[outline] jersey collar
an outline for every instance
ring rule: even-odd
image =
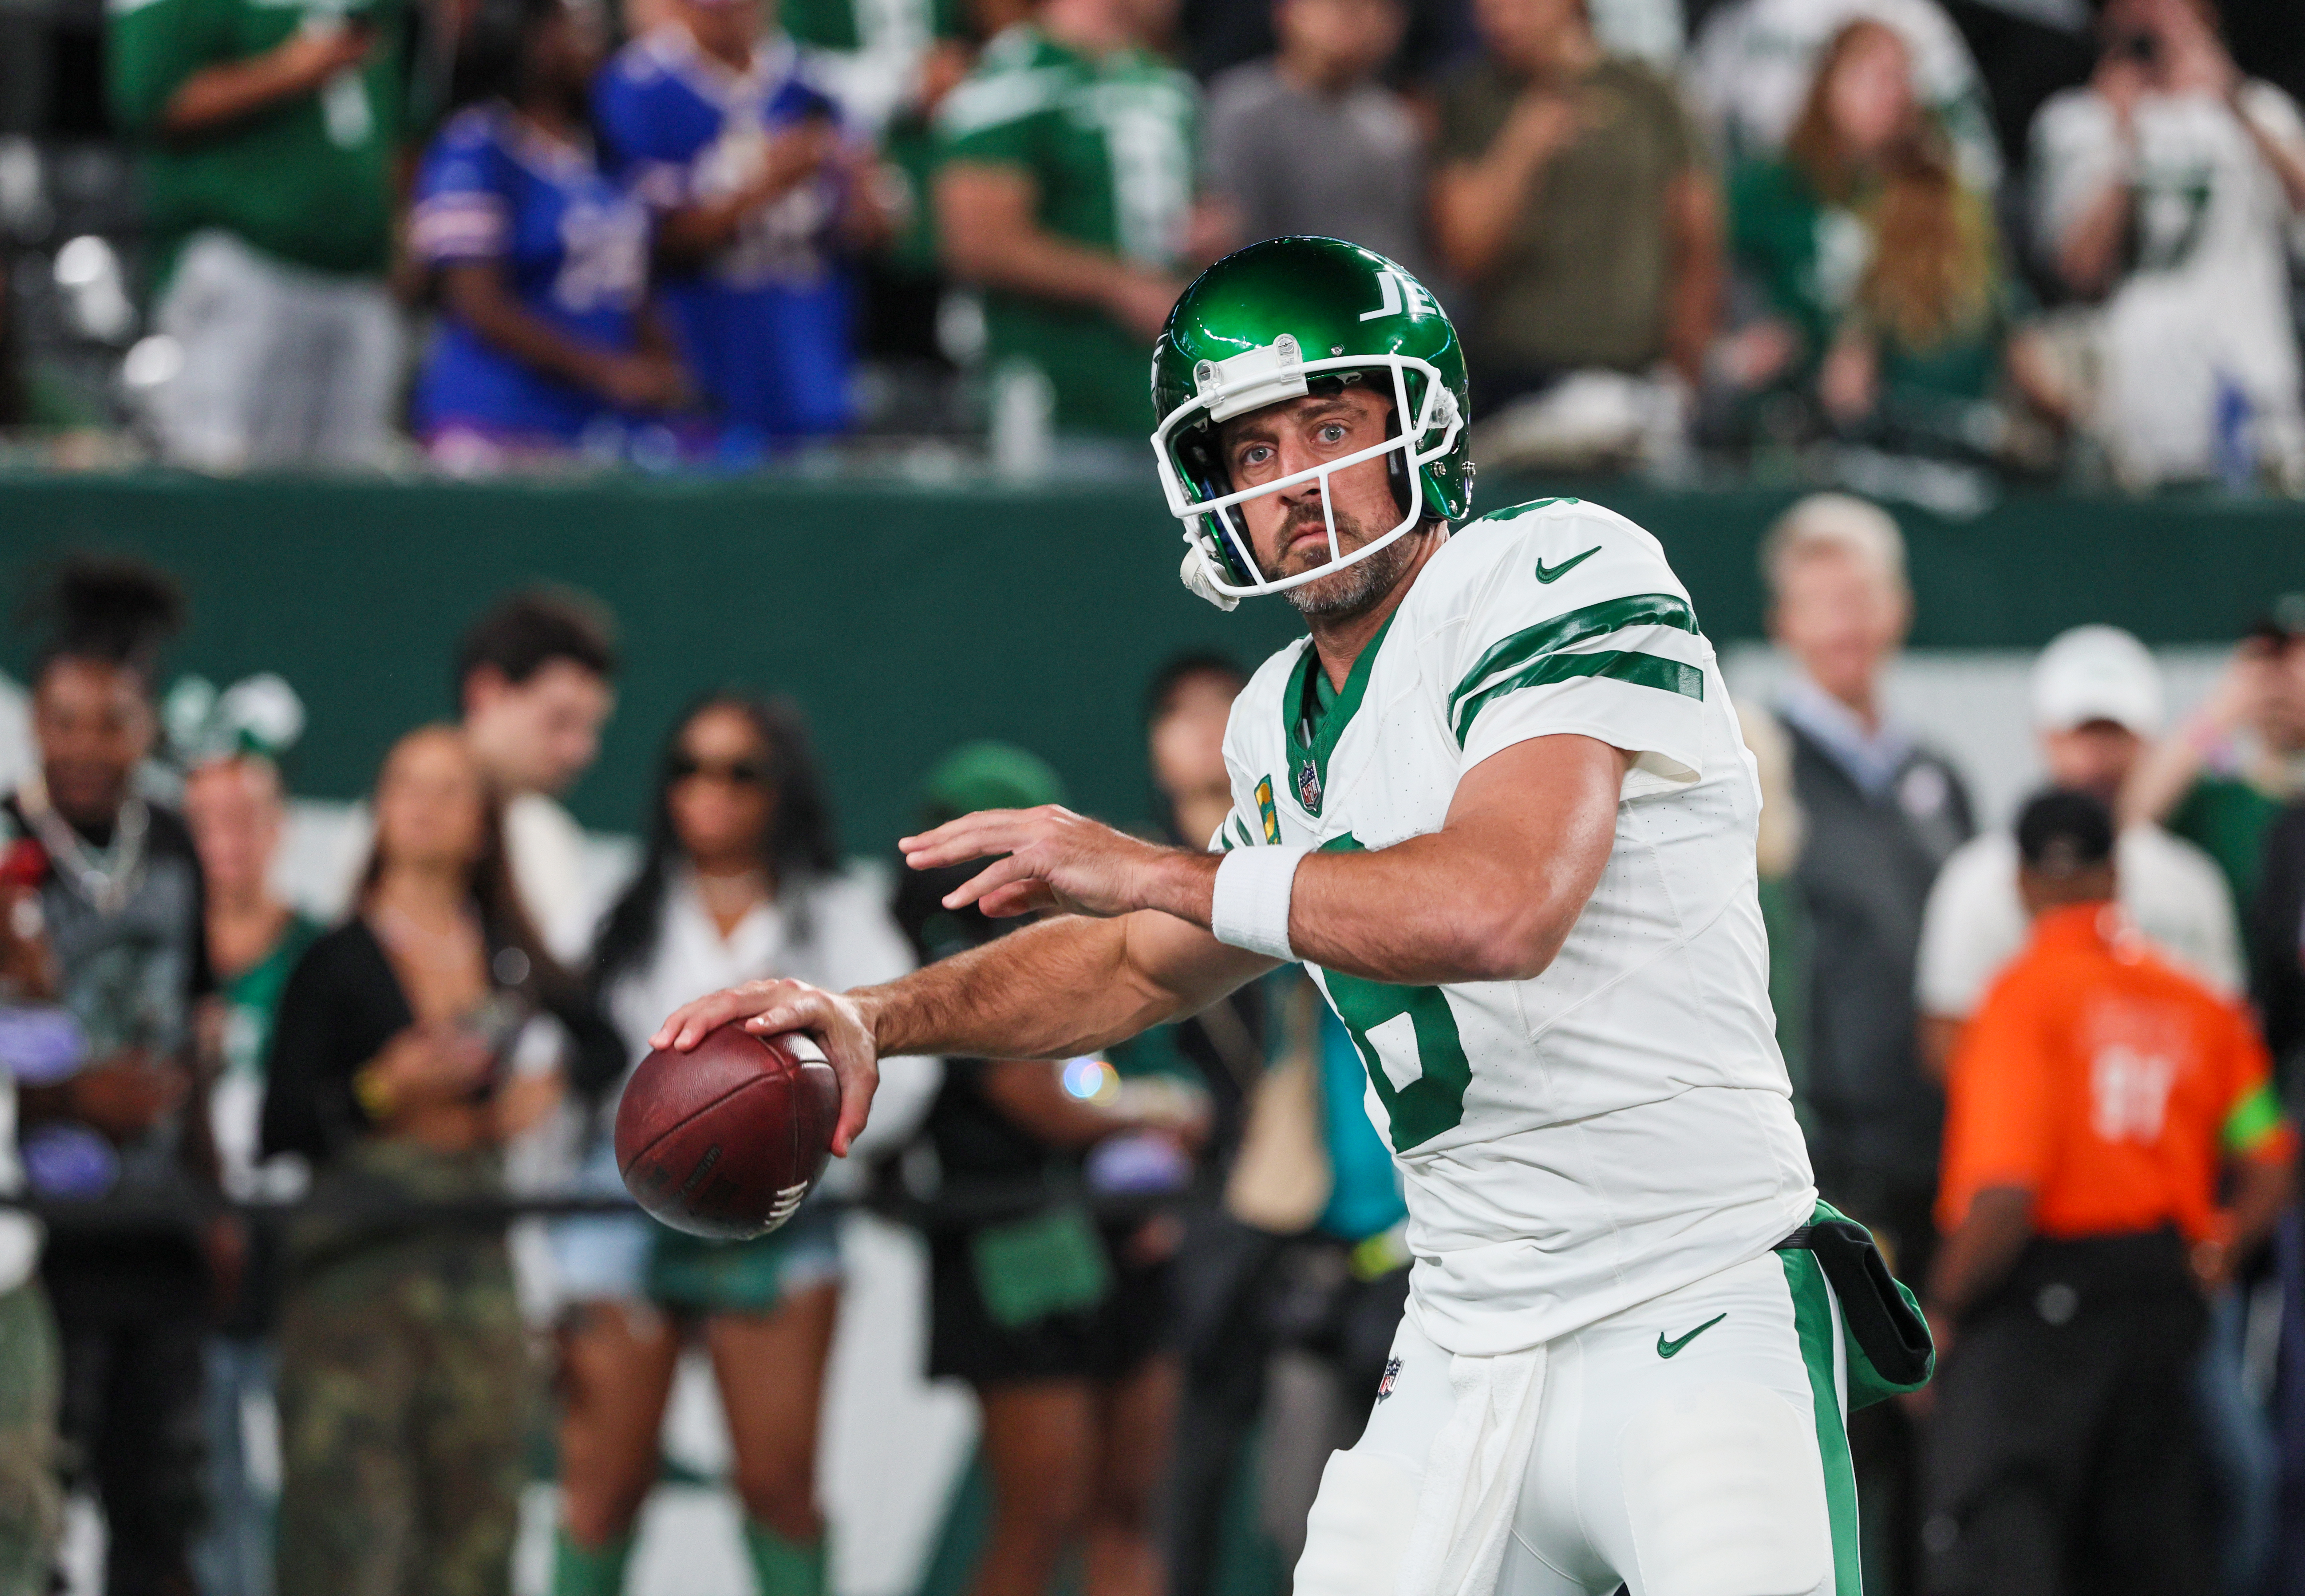
[[[1377,655],[1399,611],[1388,616],[1361,651],[1331,704],[1319,713],[1307,739],[1305,735],[1306,700],[1312,672],[1319,669],[1318,649],[1308,641],[1291,672],[1282,707],[1284,737],[1289,761],[1289,778],[1300,807],[1315,819],[1320,815],[1327,783],[1329,760],[1365,696]]]

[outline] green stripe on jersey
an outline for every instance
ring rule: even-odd
[[[1514,671],[1540,658],[1634,625],[1663,625],[1698,635],[1698,623],[1687,601],[1670,594],[1629,595],[1571,610],[1511,634],[1493,644],[1461,679],[1450,694],[1451,719],[1461,726],[1465,718],[1457,713],[1458,704],[1500,672]]]
[[[1521,689],[1584,677],[1603,677],[1675,692],[1700,700],[1704,698],[1704,673],[1697,666],[1638,651],[1612,650],[1578,654],[1554,654],[1543,657],[1467,699],[1457,708],[1453,731],[1461,748],[1479,711],[1492,700]]]
[[[1777,1252],[1791,1298],[1802,1356],[1811,1385],[1814,1422],[1824,1474],[1833,1549],[1833,1581],[1830,1596],[1862,1596],[1858,1501],[1853,1470],[1835,1371],[1841,1336],[1828,1286],[1816,1256],[1806,1249],[1787,1248]]]

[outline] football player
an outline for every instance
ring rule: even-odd
[[[1754,867],[1758,785],[1710,643],[1656,539],[1617,514],[1571,499],[1539,500],[1471,520],[1466,377],[1455,329],[1430,293],[1393,262],[1338,240],[1291,238],[1253,245],[1212,266],[1179,300],[1154,351],[1155,449],[1169,503],[1186,528],[1185,583],[1220,606],[1279,592],[1303,612],[1310,634],[1267,660],[1233,707],[1225,746],[1235,806],[1206,852],[1154,846],[1056,807],[973,814],[902,844],[914,867],[994,860],[948,900],[1000,914],[1062,913],[897,982],[841,995],[764,981],[692,1003],[668,1018],[656,1043],[687,1048],[720,1023],[818,1035],[845,1086],[838,1151],[864,1122],[879,1053],[1068,1057],[1196,1009],[1284,960],[1304,963],[1364,1055],[1369,1114],[1397,1155],[1410,1211],[1411,1299],[1364,1438],[1329,1462],[1295,1579],[1303,1596],[1855,1596],[1859,1580],[1846,1408],[1926,1377],[1927,1333],[1858,1227],[1818,1204],[1773,1031]]]

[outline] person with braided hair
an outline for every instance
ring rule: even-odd
[[[214,1189],[214,1157],[195,1066],[195,1008],[213,993],[200,867],[183,821],[139,792],[136,771],[155,743],[154,671],[161,643],[181,624],[182,602],[167,579],[142,565],[80,561],[60,573],[51,599],[52,633],[33,673],[33,726],[39,766],[0,806],[13,873],[30,887],[59,1005],[75,1028],[79,1067],[19,1082],[23,1156],[36,1196],[115,1198],[152,1213],[154,1224],[132,1231],[60,1230],[48,1238],[41,1269],[62,1335],[61,1427],[67,1475],[94,1490],[110,1526],[105,1587],[114,1596],[183,1596],[193,1588],[188,1546],[201,1513],[202,1361],[210,1282],[201,1220]]]

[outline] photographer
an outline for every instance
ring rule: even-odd
[[[2091,392],[2073,394],[2074,409],[2093,418],[2117,472],[2133,484],[2274,470],[2300,472],[2299,359],[2287,298],[2286,233],[2305,203],[2305,123],[2294,101],[2272,84],[2241,76],[2219,36],[2213,0],[2110,0],[2100,18],[2105,49],[2089,83],[2050,98],[2032,123],[2033,233],[2045,264],[2069,292],[2098,306],[2073,328],[2072,368],[2103,365]]]
[[[313,1163],[316,1210],[292,1228],[280,1338],[281,1490],[278,1581],[280,1596],[332,1596],[344,1590],[503,1589],[507,1584],[533,1379],[501,1222],[398,1213],[409,1202],[485,1203],[503,1194],[498,1150],[557,1101],[558,1075],[505,1068],[515,1038],[540,1007],[563,1022],[583,1056],[574,1073],[617,1051],[614,1038],[547,954],[513,892],[498,807],[462,734],[436,726],[405,735],[387,756],[375,792],[376,845],[350,921],[313,945],[292,975],[276,1016],[263,1123],[264,1154],[295,1153]]]

